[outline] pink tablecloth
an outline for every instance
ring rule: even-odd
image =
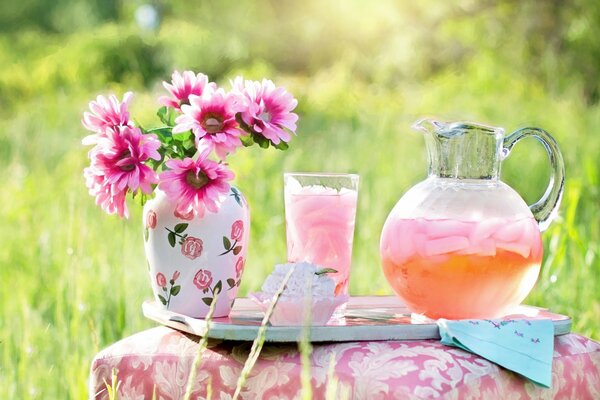
[[[442,398],[446,399],[489,398],[513,399],[536,398],[600,399],[600,344],[575,334],[556,337],[551,390],[542,388],[477,356],[455,348],[447,347],[434,340],[416,341],[358,342],[315,344],[311,358],[313,399],[324,398],[330,375],[328,374],[331,356],[335,361],[335,377],[338,381],[337,394],[347,394],[354,399],[405,399]],[[114,367],[118,375],[120,399],[151,399],[155,387],[157,399],[181,399],[185,391],[189,372],[197,351],[198,338],[164,327],[157,327],[126,338],[98,353],[92,363],[90,381],[90,399],[108,399],[104,381],[110,382],[111,371]],[[243,399],[297,399],[301,392],[300,374],[301,364],[296,344],[267,344],[252,372],[242,393]],[[248,355],[251,343],[245,342],[211,341],[204,355],[197,375],[193,399],[206,397],[207,385],[212,386],[212,399],[228,399],[234,392],[239,374]]]

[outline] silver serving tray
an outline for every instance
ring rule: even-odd
[[[325,326],[311,326],[309,332],[310,342],[341,342],[356,341],[440,339],[438,328],[434,320],[425,318],[413,317],[405,305],[395,296],[359,296],[350,298],[343,318],[332,318]],[[209,325],[208,338],[243,341],[252,341],[256,338],[260,324],[264,315],[257,305],[247,298],[237,298],[229,317],[215,318]],[[146,317],[159,323],[181,331],[200,336],[205,332],[207,325],[205,320],[190,317],[166,310],[154,301],[145,301],[142,306],[143,312]],[[507,319],[553,319],[556,336],[570,333],[572,322],[570,317],[553,313],[546,309],[522,305],[511,315],[503,317]],[[304,334],[302,326],[269,326],[266,332],[266,342],[298,342]]]

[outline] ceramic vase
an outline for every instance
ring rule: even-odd
[[[244,268],[249,237],[250,219],[248,205],[240,191],[232,186],[226,198],[216,213],[207,211],[203,217],[182,215],[175,210],[175,204],[169,200],[163,192],[157,191],[156,196],[145,204],[143,212],[145,250],[154,297],[157,303],[167,310],[195,318],[205,318],[213,299],[217,298],[213,317],[224,317],[228,315],[234,303]]]

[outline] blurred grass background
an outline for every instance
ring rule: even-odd
[[[104,215],[87,193],[82,176],[87,150],[79,142],[86,133],[80,124],[80,116],[95,95],[136,91],[131,114],[146,126],[159,125],[154,115],[163,80],[168,80],[173,69],[193,69],[224,85],[239,73],[250,79],[269,77],[296,95],[302,122],[288,152],[255,148],[239,152],[229,159],[252,209],[251,246],[240,295],[257,290],[274,264],[285,260],[282,172],[295,170],[359,172],[361,183],[351,285],[352,294],[391,294],[378,263],[379,232],[389,211],[403,192],[426,176],[426,157],[423,138],[408,127],[417,117],[433,115],[446,120],[473,120],[512,129],[528,125],[543,127],[557,138],[566,160],[567,182],[559,219],[544,235],[545,257],[542,274],[527,302],[573,316],[575,331],[600,340],[600,161],[600,3],[590,0],[557,1],[461,0],[452,5],[430,0],[415,2],[342,0],[268,1],[211,1],[21,0],[0,3],[0,247],[0,398],[86,398],[86,380],[91,359],[99,349],[127,335],[154,325],[141,316],[141,301],[151,297],[143,251],[140,209],[131,203],[133,214],[128,222]],[[544,149],[533,140],[519,143],[503,167],[503,178],[531,203],[542,195],[550,172]]]

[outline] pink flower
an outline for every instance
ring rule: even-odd
[[[176,270],[173,275],[171,280],[174,282],[179,278],[180,274],[181,273],[177,270]]]
[[[97,139],[105,135],[107,131],[117,129],[126,126],[133,127],[133,123],[129,118],[128,106],[133,96],[133,92],[126,92],[121,103],[115,96],[111,95],[108,99],[100,94],[95,101],[90,101],[89,106],[91,112],[84,112],[82,122],[83,126],[87,129],[95,133],[95,135],[91,135],[83,139],[83,144],[92,144],[96,143]]]
[[[232,224],[231,231],[231,239],[237,241],[241,240],[243,233],[243,221],[239,220],[237,220]]]
[[[289,131],[295,134],[296,124],[299,116],[291,111],[299,104],[296,99],[282,87],[276,87],[271,80],[263,79],[262,82],[245,80],[238,76],[232,83],[234,93],[238,94],[244,103],[244,108],[241,113],[242,120],[252,131],[263,136],[268,139],[274,144],[278,144],[282,141],[289,142],[291,138]]]
[[[148,159],[160,160],[161,157],[157,150],[161,144],[156,135],[150,134],[143,135],[138,128],[122,127],[115,131],[107,131],[106,136],[98,139],[98,143],[89,153],[92,162],[91,168],[98,172],[97,174],[104,177],[106,183],[111,185],[112,192],[121,192],[128,189],[134,192],[140,189],[145,193],[152,193],[151,184],[158,183],[158,177],[153,169],[144,164]]]
[[[176,125],[173,129],[173,133],[184,132],[190,130],[194,133],[197,147],[210,151],[214,150],[219,158],[224,159],[226,155],[242,145],[240,137],[243,133],[240,129],[235,119],[237,100],[236,96],[226,94],[222,89],[207,88],[200,96],[190,95],[190,104],[180,106],[183,113],[176,120]]]
[[[211,272],[207,270],[202,270],[201,268],[196,274],[194,278],[193,282],[198,289],[201,290],[208,289],[212,283],[213,280]]]
[[[239,257],[237,261],[235,266],[236,270],[236,277],[239,279],[243,271],[245,263],[245,261],[243,257]]]
[[[193,210],[192,210],[186,214],[181,214],[176,210],[175,209],[174,214],[175,217],[180,219],[189,221],[193,219],[194,218],[194,214]]]
[[[165,275],[159,272],[156,276],[156,279],[158,286],[162,288],[166,287],[167,283]]]
[[[102,171],[89,167],[84,169],[84,175],[89,192],[89,194],[96,198],[96,204],[100,206],[103,210],[109,214],[117,213],[121,217],[128,218],[129,215],[127,206],[125,200],[126,190],[119,190],[115,188],[111,184],[107,183]]]
[[[156,212],[152,211],[154,210],[149,210],[146,216],[146,227],[150,229],[154,229],[156,227],[157,221],[157,217]]]
[[[192,95],[201,96],[206,87],[217,90],[216,84],[208,81],[208,77],[201,73],[196,75],[191,71],[184,71],[181,75],[178,71],[174,71],[172,75],[172,79],[171,83],[163,82],[163,85],[172,96],[163,96],[159,98],[159,102],[168,107],[172,107],[179,111],[181,106],[189,104],[189,97]]]
[[[182,254],[188,258],[193,260],[201,255],[203,248],[203,242],[201,239],[189,236],[184,239],[181,249]]]
[[[191,212],[202,218],[207,210],[214,213],[218,211],[220,205],[225,199],[230,189],[229,181],[234,178],[234,174],[224,165],[208,159],[202,159],[194,160],[189,157],[182,160],[170,159],[165,164],[170,170],[160,173],[160,179],[159,188],[164,191],[169,199],[176,203],[176,211],[181,215],[186,215]]]

